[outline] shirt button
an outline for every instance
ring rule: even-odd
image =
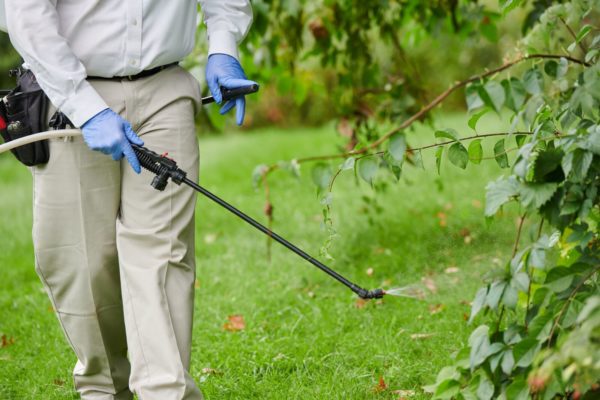
[[[138,22],[137,23],[137,19],[132,19],[131,23],[133,26],[137,26]]]
[[[137,65],[137,61],[133,59],[131,59],[130,62],[131,65],[133,66]]]

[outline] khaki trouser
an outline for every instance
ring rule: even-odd
[[[195,194],[190,188],[169,183],[164,191],[160,192],[151,187],[152,174],[144,170],[138,176],[124,159],[116,163],[111,157],[89,149],[80,137],[72,139],[59,139],[50,141],[50,160],[46,165],[34,167],[34,222],[33,233],[37,271],[46,288],[66,336],[78,359],[74,371],[75,386],[83,399],[131,399],[134,391],[142,400],[201,399],[202,395],[188,372],[190,360],[195,269],[194,244],[194,222]],[[167,152],[196,181],[199,155],[194,126],[194,112],[200,105],[200,91],[196,80],[180,67],[172,67],[150,77],[134,81],[91,80],[92,84],[111,108],[130,122],[147,147],[159,153]]]

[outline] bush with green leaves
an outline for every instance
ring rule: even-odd
[[[491,266],[485,284],[473,299],[470,321],[475,326],[466,347],[454,354],[454,363],[440,371],[435,383],[425,388],[436,399],[548,399],[597,395],[600,382],[600,291],[598,287],[598,272],[600,268],[600,242],[598,238],[600,165],[600,38],[599,28],[600,2],[596,0],[575,0],[567,2],[500,0],[498,14],[476,8],[496,21],[503,15],[525,10],[525,34],[519,47],[507,54],[502,65],[455,83],[429,103],[416,101],[413,115],[406,106],[403,114],[367,119],[365,132],[346,151],[326,156],[307,157],[256,168],[255,182],[266,186],[268,217],[272,217],[272,209],[268,195],[268,179],[274,170],[287,170],[296,175],[304,163],[314,163],[311,174],[318,191],[329,236],[322,250],[322,256],[329,257],[329,247],[336,234],[331,217],[332,195],[337,177],[351,170],[378,191],[381,186],[379,170],[389,171],[391,179],[400,179],[407,164],[422,166],[422,151],[433,148],[438,174],[447,161],[462,170],[469,164],[480,164],[484,159],[482,141],[494,139],[493,158],[506,173],[487,185],[485,216],[491,220],[508,203],[515,203],[521,212],[513,253],[506,255],[506,264],[500,268]],[[413,123],[421,120],[452,94],[464,90],[469,116],[468,126],[475,133],[462,136],[453,129],[440,129],[435,132],[438,143],[412,148],[407,132]],[[478,132],[476,123],[486,113],[495,113],[510,124],[508,132]],[[327,64],[339,51],[330,47],[336,37],[351,37],[322,22],[332,32],[329,45],[318,53]],[[440,21],[437,14],[413,12],[410,17],[430,28]],[[520,235],[525,221],[537,224],[537,235],[529,244]],[[339,76],[342,81],[347,74],[359,74],[356,79],[366,70],[341,68]],[[360,98],[341,98],[340,107],[347,101],[359,107]],[[457,7],[449,10],[471,10],[467,4],[454,2]],[[359,47],[368,34],[362,31],[356,39]],[[398,124],[382,134],[380,126]],[[453,15],[471,15],[451,12],[445,16],[451,21]],[[394,92],[389,94],[392,100],[404,96]],[[386,27],[386,18],[382,17],[381,30]],[[386,101],[378,103],[385,110]],[[351,2],[340,2],[342,8]],[[364,65],[376,69],[379,65]]]
[[[510,132],[493,147],[500,167],[510,168],[504,147],[509,140],[515,140],[518,151],[508,174],[487,185],[485,215],[491,218],[508,202],[517,202],[523,213],[512,255],[505,266],[488,274],[489,282],[478,291],[473,301],[470,320],[479,324],[472,333],[467,346],[456,354],[454,364],[441,370],[435,384],[427,387],[435,399],[459,398],[470,399],[551,399],[568,396],[577,398],[586,393],[597,392],[600,381],[600,292],[598,284],[600,265],[600,243],[598,239],[600,166],[600,66],[597,62],[600,48],[600,36],[596,25],[600,3],[593,1],[574,1],[547,8],[539,22],[524,40],[528,52],[546,52],[565,55],[556,60],[536,61],[521,75],[508,78],[494,77],[486,81],[473,82],[466,88],[466,99],[473,120],[489,110],[508,112],[514,130],[522,126],[527,132]],[[520,243],[521,226],[526,219],[538,220],[539,228],[536,240],[526,244]],[[450,161],[462,168],[474,153],[457,142],[454,156],[450,153]],[[556,33],[565,28],[571,37],[567,46],[562,36]]]

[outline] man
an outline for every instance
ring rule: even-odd
[[[131,399],[133,391],[141,400],[198,399],[203,398],[189,373],[195,271],[194,248],[194,191],[170,183],[163,193],[151,188],[151,174],[142,171],[130,143],[143,144],[157,152],[168,152],[196,181],[199,155],[194,126],[194,112],[200,105],[200,90],[194,78],[176,64],[193,50],[197,19],[197,0],[5,0],[10,39],[51,100],[83,133],[83,138],[50,141],[50,162],[33,168],[34,184],[34,219],[33,234],[37,272],[44,283],[67,339],[78,359],[74,371],[75,386],[83,399]],[[246,34],[253,19],[249,0],[200,0],[208,30],[209,54],[206,72],[209,89],[218,102],[222,102],[219,87],[233,88],[249,84],[237,59],[237,46]],[[245,102],[243,97],[224,104],[222,114],[235,107],[238,125],[243,123]]]

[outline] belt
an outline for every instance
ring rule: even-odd
[[[179,64],[178,62],[173,63],[157,67],[147,70],[145,70],[135,75],[123,76],[108,77],[88,76],[87,79],[89,79],[119,81],[125,80],[134,81],[142,78],[149,77],[158,73],[166,69],[170,68]]]

